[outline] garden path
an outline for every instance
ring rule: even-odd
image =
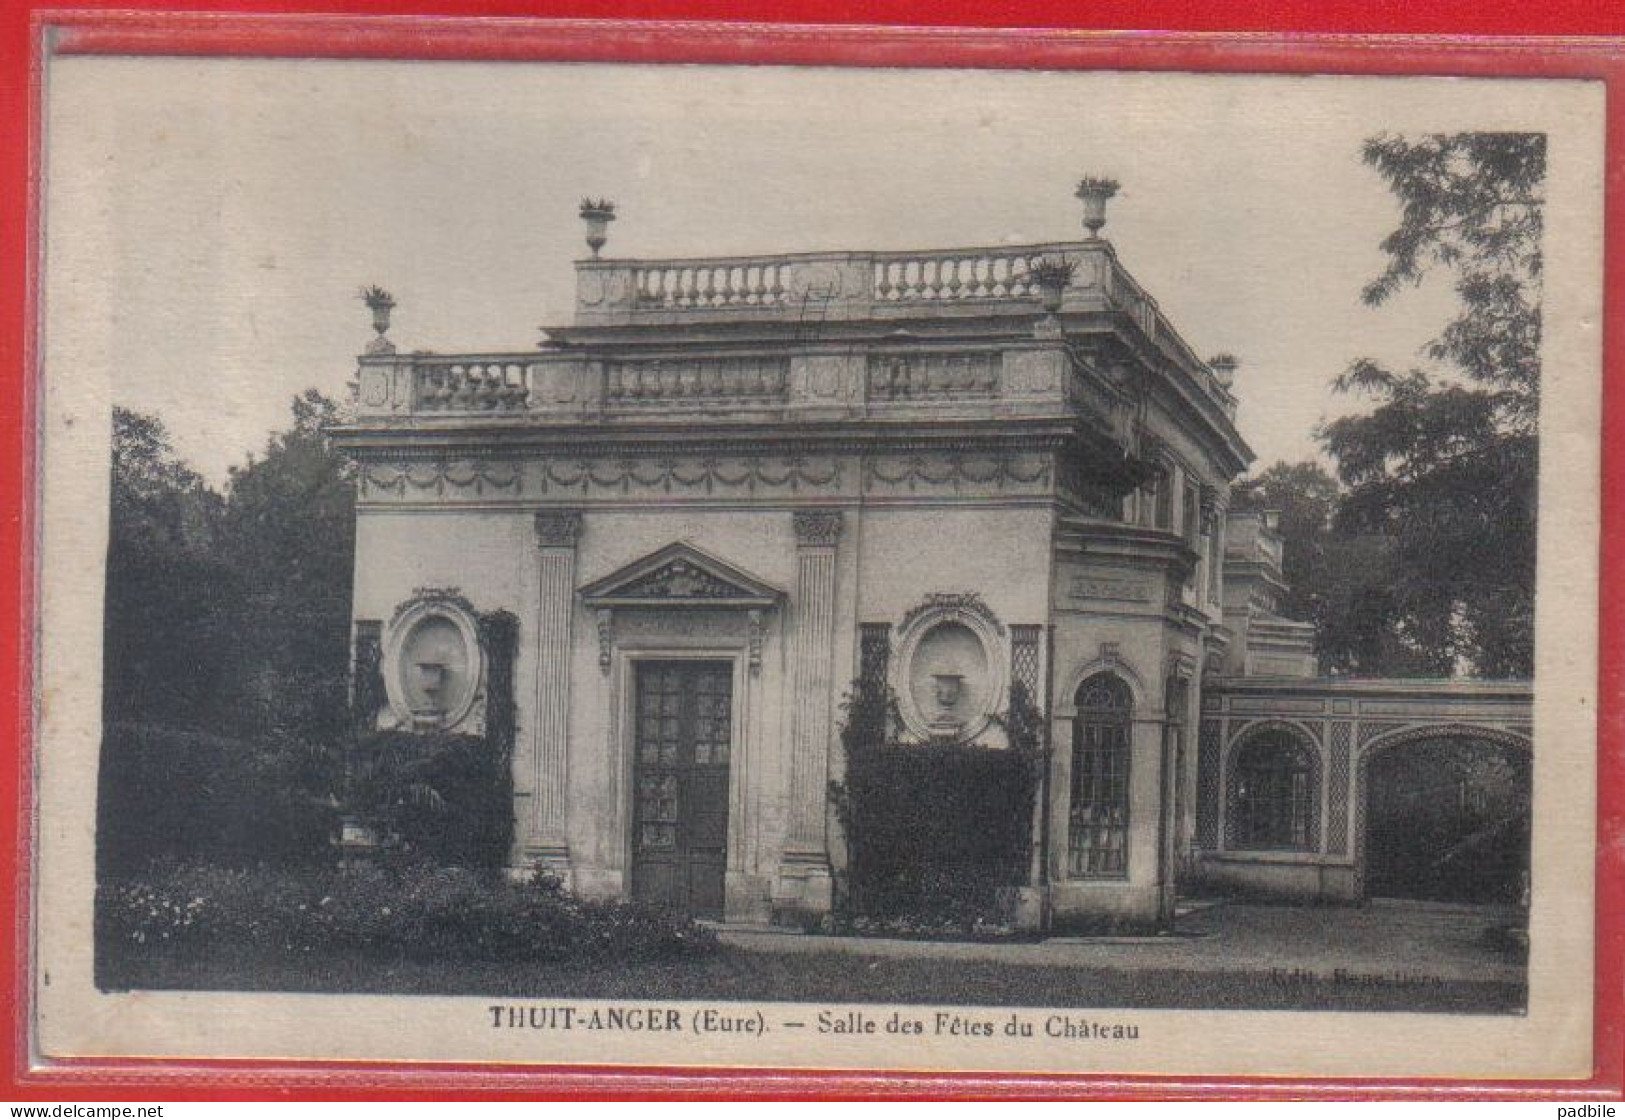
[[[1332,979],[1340,970],[1353,980],[1522,982],[1525,967],[1504,933],[1520,919],[1514,908],[1383,900],[1356,907],[1266,905],[1225,900],[1182,902],[1173,934],[1135,937],[1055,937],[1036,942],[950,942],[895,938],[830,936],[760,928],[720,927],[721,940],[741,948],[780,952],[846,952],[859,955],[1135,970],[1148,969],[1260,973],[1292,979]]]

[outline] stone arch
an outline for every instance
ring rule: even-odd
[[[1320,736],[1307,724],[1292,719],[1264,719],[1247,724],[1228,740],[1223,751],[1220,780],[1224,848],[1234,850],[1256,850],[1277,847],[1287,850],[1314,852],[1319,851],[1324,833],[1325,760]],[[1302,792],[1306,807],[1305,838],[1300,844],[1263,844],[1239,841],[1237,811],[1238,787],[1238,755],[1272,736],[1281,736],[1306,762],[1308,788]]]
[[[1075,667],[1067,674],[1064,686],[1057,691],[1054,715],[1058,718],[1071,719],[1076,713],[1074,701],[1079,688],[1087,681],[1103,673],[1113,675],[1123,682],[1129,690],[1136,719],[1144,718],[1144,714],[1161,707],[1161,694],[1154,695],[1132,665],[1116,656],[1101,656]]]
[[[1132,803],[1133,743],[1136,696],[1124,675],[1108,667],[1083,678],[1067,697],[1071,711],[1067,797],[1067,877],[1087,879],[1119,879],[1128,877]],[[1078,703],[1087,689],[1091,703]]]
[[[1374,761],[1399,749],[1418,744],[1442,740],[1467,740],[1486,744],[1532,756],[1533,743],[1529,735],[1502,727],[1452,721],[1440,723],[1410,724],[1382,733],[1359,748],[1352,771],[1355,785],[1350,794],[1354,804],[1354,824],[1351,849],[1355,863],[1355,890],[1357,898],[1366,899],[1369,885],[1368,850],[1371,795],[1371,768]]]

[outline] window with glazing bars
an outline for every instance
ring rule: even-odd
[[[1072,776],[1069,821],[1069,876],[1076,878],[1117,878],[1126,876],[1129,815],[1129,774],[1132,697],[1125,683],[1111,674],[1099,674],[1081,684],[1076,694],[1073,730]]]
[[[1230,846],[1245,849],[1312,850],[1316,844],[1316,808],[1318,800],[1318,778],[1313,751],[1285,731],[1269,731],[1238,748],[1232,759],[1230,801]]]

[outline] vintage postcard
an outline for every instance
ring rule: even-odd
[[[46,58],[33,1042],[38,1063],[116,1057],[1073,1073],[1513,1078],[1589,1076],[1592,1044],[1604,86],[1590,81],[85,56]]]

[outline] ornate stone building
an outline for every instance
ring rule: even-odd
[[[1313,681],[1312,630],[1276,616],[1281,541],[1266,517],[1227,513],[1230,484],[1252,457],[1235,425],[1234,360],[1201,361],[1099,235],[1105,197],[1088,197],[1087,240],[1030,246],[665,260],[599,259],[609,208],[586,210],[594,257],[576,262],[577,315],[530,353],[400,354],[387,339],[389,302],[375,299],[377,337],[360,360],[356,418],[336,435],[360,467],[354,607],[358,661],[381,660],[387,695],[367,718],[381,725],[478,730],[490,671],[476,616],[499,609],[517,618],[514,867],[551,867],[587,895],[651,897],[703,916],[746,922],[827,909],[844,850],[827,789],[839,775],[842,698],[861,675],[894,688],[907,738],[960,737],[1002,749],[999,714],[1018,683],[1045,713],[1052,749],[1038,817],[1046,822],[1022,912],[1030,922],[1168,919],[1180,876],[1339,898],[1358,896],[1360,749],[1425,717],[1406,697],[1353,696],[1345,686]],[[1508,743],[1527,719],[1528,689],[1511,688],[1467,707],[1452,726],[1493,725]]]

